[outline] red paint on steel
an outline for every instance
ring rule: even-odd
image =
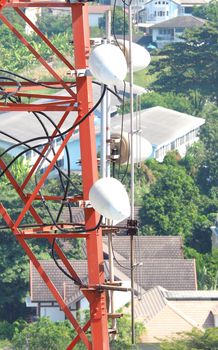
[[[89,199],[89,190],[98,177],[97,170],[97,164],[96,147],[94,127],[94,116],[93,114],[80,125],[81,162],[82,166],[83,192],[84,200]],[[90,48],[89,35],[89,28],[86,24],[88,21],[88,7],[81,4],[77,4],[72,10],[73,26],[73,33],[80,33],[80,35],[74,35],[75,69],[83,69],[87,67]],[[90,302],[91,326],[93,350],[108,350],[109,348],[107,321],[106,298],[105,292],[99,294],[96,291],[94,300]],[[103,259],[102,236],[101,230],[92,232],[86,240],[87,246],[87,252],[89,279],[89,283],[96,284],[104,283],[105,278],[103,268],[104,264]],[[79,108],[79,113],[82,115],[88,111],[92,106],[92,82],[90,77],[80,77],[78,76],[76,80],[77,84],[77,92]],[[85,219],[87,229],[96,226],[99,218],[94,209],[86,209],[85,210]]]
[[[65,56],[63,56],[60,52],[40,30],[34,24],[19,8],[15,8],[15,10],[24,20],[34,31],[48,46],[60,59],[63,63],[68,66],[69,69],[74,70],[74,68],[71,63],[67,60]]]
[[[78,334],[66,350],[72,350],[79,340],[83,341],[87,349],[98,350],[109,350],[106,303],[106,294],[97,290],[82,289],[82,291],[90,304],[90,320],[82,329],[75,319],[54,285],[25,241],[29,238],[45,238],[52,244],[54,237],[86,237],[89,281],[89,285],[103,285],[104,281],[102,238],[101,229],[89,233],[79,234],[70,233],[66,234],[62,233],[58,234],[57,228],[52,225],[45,227],[42,220],[33,207],[33,201],[39,199],[38,194],[54,165],[73,133],[75,128],[72,119],[72,129],[65,136],[64,140],[39,181],[30,195],[25,195],[24,191],[43,157],[40,155],[21,186],[20,187],[8,169],[6,175],[24,202],[24,207],[21,211],[15,223],[11,219],[1,204],[0,212],[39,273],[55,298],[76,330]],[[68,113],[72,110],[78,110],[77,123],[93,106],[91,77],[76,75],[79,69],[86,69],[88,65],[88,58],[90,49],[89,42],[88,11],[88,5],[80,3],[74,4],[61,2],[37,1],[9,1],[4,6],[9,7],[14,7],[17,12],[34,30],[64,63],[71,69],[73,67],[50,42],[26,17],[19,9],[27,7],[70,7],[72,16],[72,27],[73,31],[76,83],[73,81],[76,87],[76,95],[70,88],[71,83],[63,81],[56,71],[52,68],[48,64],[10,22],[0,12],[0,18],[57,81],[43,83],[49,86],[57,86],[64,89],[71,95],[69,99],[56,96],[52,101],[41,104],[24,104],[0,103],[0,110],[16,111],[20,110],[31,111],[56,111],[63,110],[64,113],[58,124],[58,129],[62,126],[67,117],[73,117]],[[88,200],[90,188],[97,179],[97,164],[94,123],[94,117],[92,113],[80,126],[80,141],[82,168],[83,192],[83,201]],[[55,240],[54,249],[66,268],[74,279],[79,280],[79,278],[59,245]],[[96,226],[99,220],[99,215],[91,208],[85,208],[85,226],[87,230]],[[31,230],[25,229],[21,231],[18,227],[29,210],[36,222],[40,227]],[[22,89],[45,90],[40,86],[35,86],[30,82],[22,82],[19,94],[24,97]],[[43,99],[47,98],[47,94],[30,94],[30,97],[39,97]],[[90,343],[85,333],[90,326],[92,338]],[[42,153],[44,155],[48,149],[49,145],[45,145]],[[51,196],[46,200],[58,200],[57,196]],[[0,167],[4,170],[6,165],[0,160]],[[13,87],[13,84],[5,82],[5,86]],[[56,129],[50,138],[58,134]]]

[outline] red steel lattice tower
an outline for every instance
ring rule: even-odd
[[[0,203],[0,213],[3,218],[39,273],[54,297],[77,332],[77,335],[68,346],[67,350],[73,349],[80,339],[88,349],[99,350],[109,350],[106,301],[104,286],[105,281],[104,272],[101,228],[90,232],[87,230],[96,227],[100,216],[91,208],[85,208],[85,226],[87,231],[83,233],[63,233],[57,232],[57,228],[52,225],[44,226],[41,218],[33,206],[34,201],[39,199],[39,192],[61,153],[75,130],[75,126],[83,117],[84,121],[80,125],[80,144],[83,188],[83,196],[70,198],[72,202],[82,201],[86,203],[89,197],[89,191],[92,185],[97,179],[97,165],[94,124],[94,117],[92,113],[84,120],[84,116],[93,108],[91,78],[84,74],[88,66],[88,59],[90,50],[88,16],[88,5],[83,3],[69,3],[58,1],[54,2],[45,0],[0,0],[0,19],[29,50],[53,77],[53,81],[43,82],[47,85],[59,87],[67,92],[67,96],[49,95],[49,103],[47,94],[29,93],[28,90],[38,89],[33,83],[25,81],[21,82],[21,89],[15,94],[20,97],[40,98],[45,102],[40,104],[0,102],[0,111],[61,111],[62,115],[57,125],[60,129],[66,119],[71,117],[70,112],[77,111],[78,115],[76,121],[72,120],[72,127],[65,137],[45,171],[41,176],[32,193],[26,193],[26,187],[49,147],[46,145],[28,174],[22,185],[18,184],[2,159],[0,159],[0,167],[5,173],[8,179],[24,203],[24,207],[15,221],[11,219],[6,208]],[[88,300],[90,307],[90,319],[85,326],[81,327],[70,311],[64,300],[34,254],[27,242],[28,239],[36,239],[45,238],[52,244],[54,238],[66,238],[74,238],[82,237],[86,239],[88,270],[88,285],[81,289],[84,295]],[[74,56],[74,64],[72,64],[26,16],[23,10],[28,7],[43,8],[69,8],[72,16],[72,28]],[[10,7],[22,18],[53,52],[74,74],[76,78],[76,93],[70,87],[72,83],[60,77],[56,70],[49,65],[30,43],[8,19],[4,12],[4,7]],[[69,274],[76,279],[80,279],[60,247],[56,241],[54,247],[56,253],[63,263]],[[20,226],[27,212],[31,214],[38,227],[21,229]],[[1,82],[9,91],[13,86],[13,82]],[[60,200],[63,198],[56,196],[47,196],[46,200]],[[88,338],[86,332],[91,327],[91,342]],[[57,135],[57,130],[53,130],[52,138]]]

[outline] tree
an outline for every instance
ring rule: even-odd
[[[211,21],[216,22],[218,21],[218,4],[217,0],[211,0],[209,3],[205,4],[202,6],[194,6],[192,15],[203,18]]]
[[[41,318],[36,322],[28,324],[24,323],[21,330],[18,323],[18,327],[15,326],[15,332],[12,341],[14,350],[23,350],[27,349],[34,350],[65,350],[73,338],[74,333],[72,328],[68,322],[60,322],[54,323],[47,318]]]
[[[191,103],[186,96],[185,96],[181,94],[175,94],[170,92],[166,93],[148,92],[150,93],[143,94],[141,97],[141,108],[144,109],[157,106],[160,106],[171,109],[181,112],[185,113],[192,114],[194,113],[194,109]]]
[[[124,33],[128,33],[128,27],[129,29],[128,21],[128,17],[123,9],[124,8],[118,7],[116,6],[112,13],[112,34],[118,34],[123,35]],[[105,29],[106,27],[106,22],[105,15],[101,20],[100,18],[99,26],[100,28]]]
[[[191,247],[202,253],[210,252],[211,248],[211,234],[210,227],[214,219],[218,203],[216,199],[205,196],[201,193],[194,179],[187,172],[185,168],[175,156],[175,154],[168,154],[165,158],[164,162],[161,164],[153,160],[146,163],[156,180],[150,186],[149,192],[144,195],[142,202],[142,208],[140,214],[142,222],[142,233],[148,235],[182,235],[186,245]]]
[[[66,14],[64,13],[55,14],[48,9],[43,9],[43,10],[40,16],[38,16],[37,23],[37,25],[41,31],[47,35],[48,37],[52,37],[56,34],[63,34],[67,32],[68,34],[71,33],[72,23],[72,19],[70,13],[70,12]]]
[[[204,193],[210,193],[211,189],[217,187],[218,181],[218,108],[213,108],[209,113],[207,117],[204,125],[201,130],[200,137],[204,145],[205,152],[204,153],[204,157],[199,167],[198,174],[197,173],[198,182],[201,188]]]
[[[172,156],[168,155],[163,164],[156,164],[155,167],[154,172],[156,172],[156,182],[151,185],[149,193],[144,196],[143,207],[141,213],[142,223],[144,224],[143,231],[146,234],[169,235],[181,235],[186,238],[191,235],[193,227],[193,221],[197,220],[198,210],[198,205],[200,198],[199,191],[192,178],[188,175],[183,167],[179,166],[177,161]],[[155,170],[158,169],[159,173]]]
[[[209,328],[204,331],[200,331],[199,329],[193,329],[192,331],[184,333],[178,334],[178,336],[171,339],[168,339],[161,342],[161,350],[199,350],[213,350],[217,349],[218,345],[218,328]]]
[[[152,62],[150,66],[150,73],[157,73],[157,78],[151,86],[155,91],[162,92],[173,92],[177,94],[183,94],[193,101],[196,112],[203,109],[205,102],[209,100],[218,104],[218,23],[208,22],[206,25],[186,32],[183,36],[184,41],[172,44],[165,47],[157,53],[159,59]]]

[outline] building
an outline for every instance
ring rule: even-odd
[[[139,111],[139,113],[135,113],[135,122],[141,127],[137,130],[139,145],[141,136],[152,144],[153,151],[151,156],[161,163],[168,151],[177,150],[182,157],[185,156],[187,150],[192,144],[198,140],[198,135],[200,128],[205,122],[204,118],[199,118],[183,113],[158,106]],[[18,112],[15,114],[11,112],[0,114],[1,130],[13,136],[22,141],[45,135],[39,122],[31,113],[25,112]],[[71,171],[81,172],[80,157],[79,128],[77,128],[68,145],[71,161]],[[114,115],[111,119],[111,134],[119,134],[121,131],[122,119],[121,115],[116,114],[116,108],[120,103],[116,97],[111,94],[111,102],[112,106],[115,110],[112,115]],[[95,112],[95,122],[97,151],[100,151],[101,140],[100,127],[101,110],[99,106]],[[76,118],[76,112],[71,112],[61,128],[62,132],[72,126]],[[4,135],[0,133],[0,148],[8,148],[16,143]],[[28,150],[24,156],[31,166],[36,161],[38,154],[32,150]],[[63,170],[67,170],[67,160],[66,151],[63,151],[58,160],[58,164]],[[124,117],[123,131],[128,134],[130,130],[130,115],[126,114]],[[10,152],[13,156],[26,149],[25,144],[12,149]],[[49,121],[44,118],[42,119],[50,135],[55,129]],[[53,121],[57,124],[60,119],[60,112],[50,112],[48,116],[52,116]],[[61,137],[57,137],[52,144],[55,152],[61,144]],[[100,95],[100,87],[94,85],[94,100],[97,101]],[[37,145],[40,152],[46,139],[31,143],[31,145]],[[141,94],[147,91],[144,89],[135,87],[136,94]],[[40,172],[44,171],[48,164],[46,161],[41,164]],[[55,169],[52,176],[56,176]],[[123,91],[118,87],[119,93]]]
[[[162,162],[167,152],[177,150],[182,157],[185,156],[187,150],[192,144],[198,140],[198,134],[201,126],[205,123],[204,119],[191,116],[187,114],[168,109],[163,107],[157,106],[140,111],[140,134],[152,144],[153,150],[152,157],[156,159],[157,161]],[[112,132],[119,132],[121,123],[121,115],[112,118],[111,124]],[[124,124],[123,129],[128,132],[130,129],[130,117],[128,114],[124,116]],[[138,117],[135,115],[135,122]]]
[[[182,16],[187,14],[191,14],[194,6],[201,6],[207,4],[210,0],[153,0],[143,1],[143,0],[138,3],[140,4],[137,8],[138,13],[137,14],[138,19],[139,23],[139,26],[145,22],[147,27],[154,24],[165,21],[178,16]]]
[[[178,16],[162,22],[155,24],[150,27],[150,31],[152,35],[152,42],[156,43],[157,47],[161,48],[165,45],[171,43],[179,42],[182,41],[181,36],[184,32],[187,29],[191,29],[199,27],[202,27],[206,22],[206,21],[200,18],[192,16],[193,15],[188,15],[184,16]]]
[[[135,316],[137,321],[142,321],[146,329],[146,331],[141,340],[143,344],[150,344],[159,343],[161,339],[178,335],[179,332],[187,332],[195,328],[202,330],[213,327],[217,327],[218,323],[218,291],[214,290],[210,291],[171,291],[158,286],[153,288],[152,288],[144,294],[140,300],[136,300],[135,305]]]
[[[197,286],[195,265],[195,261],[191,259],[184,259],[183,254],[181,237],[157,237],[141,236],[136,238],[136,253],[138,266],[135,270],[135,294],[140,298],[148,290],[157,285],[161,285],[171,290],[196,290]],[[49,316],[53,321],[64,320],[64,314],[56,303],[49,290],[35,268],[30,263],[30,297],[27,298],[27,306],[32,308],[37,316]],[[53,260],[39,261],[74,314],[79,310],[87,309],[87,300],[86,300],[78,287],[58,269]],[[115,260],[114,274],[116,281],[122,281],[123,286],[130,287],[130,267],[129,237],[125,236],[113,237],[113,248]],[[81,279],[86,283],[87,281],[87,260],[71,260],[71,264]],[[123,306],[130,301],[130,292],[114,292],[115,306],[116,310]],[[103,238],[103,250],[105,259],[104,268],[106,279],[110,278],[109,277],[108,246],[107,237]]]

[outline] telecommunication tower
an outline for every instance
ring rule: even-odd
[[[20,185],[13,176],[4,161],[0,158],[0,167],[22,200],[24,205],[15,221],[10,217],[6,208],[0,203],[0,213],[12,233],[24,250],[72,325],[78,333],[66,349],[73,349],[80,339],[88,349],[99,350],[109,350],[106,298],[106,290],[111,286],[105,284],[101,229],[98,224],[99,216],[93,208],[88,206],[89,190],[97,179],[97,164],[94,123],[92,94],[91,77],[86,75],[90,47],[88,17],[88,5],[84,3],[72,3],[68,2],[43,0],[0,0],[0,19],[30,51],[54,79],[42,83],[45,88],[45,93],[36,92],[32,93],[28,91],[38,90],[39,86],[30,81],[19,81],[19,90],[13,95],[16,97],[34,99],[39,98],[44,102],[40,104],[30,103],[14,103],[9,100],[0,102],[0,111],[12,111],[47,112],[60,111],[62,115],[58,124],[58,129],[62,126],[65,120],[70,117],[70,112],[74,111],[78,113],[76,121],[72,120],[72,126],[65,135],[59,148],[51,160],[48,166],[31,193],[26,193],[27,185],[49,148],[49,144],[45,144],[41,153],[22,184]],[[67,199],[72,202],[82,201],[85,213],[85,233],[65,232],[58,232],[57,227],[52,224],[48,226],[44,225],[42,219],[33,206],[34,201],[39,200],[39,193],[64,148],[75,130],[78,125],[80,130],[80,144],[83,188],[83,193],[81,197],[76,196]],[[88,301],[90,306],[90,319],[82,328],[72,314],[69,308],[36,257],[27,241],[33,239],[46,239],[52,244],[54,238],[81,238],[86,238],[88,269],[88,282],[86,286],[82,286],[81,290]],[[74,60],[73,64],[65,57],[25,14],[24,10],[29,7],[40,8],[69,8],[72,16],[72,51],[74,51]],[[7,17],[3,12],[9,6],[22,18],[61,61],[73,74],[75,78],[74,82],[75,90],[71,88],[72,82],[63,79],[54,68],[50,65],[45,60]],[[66,269],[73,279],[79,281],[79,277],[71,265],[60,246],[55,240],[54,250]],[[67,96],[51,95],[45,94],[48,86],[64,89]],[[35,223],[34,227],[28,228],[21,225],[26,213],[30,213]],[[9,79],[1,82],[1,86],[8,92],[15,89],[16,83]],[[60,201],[64,198],[59,196],[45,196],[47,201]],[[51,140],[58,136],[58,131],[54,129]],[[91,339],[86,335],[90,327],[91,331]],[[62,225],[62,230],[70,227]]]

